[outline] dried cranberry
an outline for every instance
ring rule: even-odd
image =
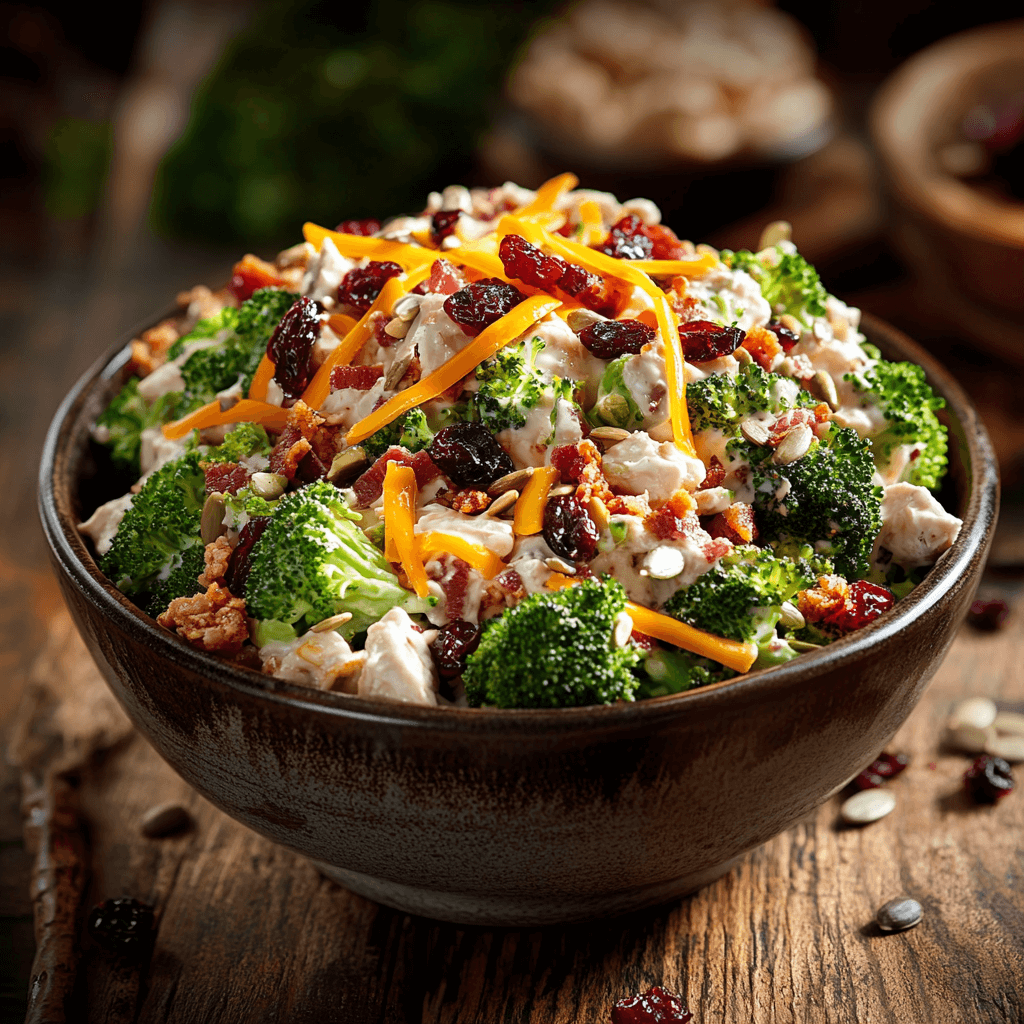
[[[647,234],[642,220],[637,215],[627,215],[619,220],[610,230],[609,234],[602,244],[594,247],[605,254],[622,259],[649,259],[653,252],[654,244]]]
[[[481,636],[481,627],[464,620],[455,620],[441,627],[431,651],[439,673],[442,678],[449,679],[459,675],[464,671],[467,657],[478,647]]]
[[[711,321],[697,320],[680,325],[679,332],[684,354],[687,359],[694,362],[702,362],[732,354],[743,342],[745,334],[742,329],[735,327],[724,327]]]
[[[560,257],[548,255],[519,235],[510,234],[503,237],[499,247],[499,255],[506,273],[534,287],[549,290],[557,285],[568,269],[568,265]]]
[[[468,335],[474,336],[508,313],[527,297],[512,285],[495,278],[487,278],[470,284],[447,298],[444,303],[444,311],[452,320],[461,325]]]
[[[250,517],[239,533],[238,542],[231,554],[225,576],[225,581],[231,593],[237,597],[245,597],[245,588],[251,565],[251,555],[253,548],[271,521],[271,516]]]
[[[402,273],[402,269],[399,264],[389,261],[382,262],[370,261],[366,267],[354,269],[345,275],[338,288],[337,298],[340,303],[348,304],[361,312],[366,312],[378,296],[386,281]]]
[[[994,803],[999,799],[1008,795],[1014,789],[1014,779],[1009,763],[1002,758],[990,755],[981,755],[972,764],[963,777],[966,789],[977,803]]]
[[[767,324],[767,328],[776,338],[784,351],[788,353],[799,341],[799,337],[788,328],[778,321],[773,319]]]
[[[457,224],[461,211],[457,210],[450,211],[438,211],[431,216],[431,237],[435,244],[439,244],[442,240],[455,232]]]
[[[579,337],[581,342],[592,354],[601,359],[611,360],[625,354],[638,354],[643,347],[654,340],[655,332],[651,327],[639,320],[633,319],[599,321],[588,326],[581,331]]]
[[[342,233],[367,237],[373,236],[380,231],[382,226],[381,221],[375,218],[369,218],[360,220],[344,220],[336,226],[335,230]]]
[[[666,226],[660,225],[646,225],[642,231],[652,242],[652,249],[651,258],[658,260],[678,260],[687,258],[689,254],[687,249],[672,230]]]
[[[654,986],[646,991],[618,1001],[614,1005],[611,1016],[612,1024],[689,1024],[693,1017],[683,1003],[681,997],[659,986]]]
[[[578,445],[558,445],[551,450],[550,465],[559,470],[563,481],[579,482],[587,463],[585,458]]]
[[[906,754],[896,754],[882,753],[865,769],[858,774],[853,783],[860,789],[876,788],[883,785],[885,781],[901,773],[910,764],[910,757]]]
[[[127,954],[140,953],[152,939],[154,926],[154,913],[151,907],[133,898],[117,898],[106,900],[92,909],[88,917],[87,928],[90,935],[100,944],[111,951]]]
[[[557,555],[571,561],[589,561],[596,553],[600,532],[583,504],[575,495],[561,495],[549,499],[544,510],[542,534],[550,549]]]
[[[975,628],[982,631],[994,631],[1002,628],[1009,614],[1009,608],[1005,601],[996,599],[988,601],[978,600],[973,601],[968,612],[967,621]]]
[[[461,487],[484,488],[498,478],[514,470],[513,460],[484,426],[474,422],[462,422],[443,427],[437,432],[428,451],[431,459],[451,480]]]
[[[321,324],[320,319],[321,309],[318,303],[307,297],[301,297],[291,307],[277,326],[267,345],[267,355],[275,364],[274,376],[287,398],[297,398],[302,394],[309,382],[312,371],[311,359],[313,347],[320,334]]]
[[[886,588],[861,579],[850,584],[848,601],[824,617],[823,622],[829,630],[844,634],[861,628],[877,618],[895,604],[895,596]]]
[[[449,261],[439,258],[432,263],[430,276],[426,285],[426,292],[448,295],[453,294],[465,286],[466,281],[460,270]]]

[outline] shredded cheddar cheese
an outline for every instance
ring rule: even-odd
[[[513,522],[513,532],[523,537],[540,533],[543,528],[544,511],[550,490],[561,474],[557,468],[549,466],[536,468],[525,486],[521,495],[516,503]]]
[[[397,263],[407,270],[412,270],[432,263],[439,255],[436,251],[418,246],[391,240],[347,234],[330,230],[308,221],[303,227],[304,238],[317,249],[321,248],[324,238],[330,238],[342,256],[356,260],[366,258],[382,262],[390,261]]]
[[[392,541],[400,563],[417,596],[424,598],[428,596],[428,580],[422,560],[416,545],[414,530],[417,489],[415,473],[411,467],[390,461],[387,466],[383,487],[383,505],[386,536]]]
[[[671,617],[628,601],[626,609],[633,620],[634,628],[640,632],[720,663],[741,673],[749,671],[757,657],[757,646],[752,643],[744,643],[719,637],[694,628]]]
[[[460,536],[438,532],[416,534],[417,549],[423,562],[447,553],[463,560],[489,581],[508,566],[492,551],[479,544],[467,540]]]
[[[279,432],[283,429],[288,420],[289,410],[262,401],[243,399],[226,410],[222,410],[218,399],[176,421],[166,424],[162,428],[163,436],[169,440],[177,440],[189,434],[192,430],[243,422],[257,423]]]
[[[719,264],[719,259],[712,254],[704,252],[691,260],[635,260],[630,262],[633,267],[652,276],[682,276],[690,278],[703,276]]]
[[[264,354],[251,382],[248,394],[249,399],[264,401],[267,395],[269,382],[273,378],[275,371],[275,365],[268,355]]]

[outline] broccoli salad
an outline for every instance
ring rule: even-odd
[[[419,215],[303,228],[305,240],[269,262],[246,255],[221,292],[199,287],[179,297],[181,312],[132,342],[130,378],[93,426],[93,437],[135,485],[81,523],[110,581],[165,627],[197,647],[294,683],[371,698],[427,705],[562,707],[659,697],[784,662],[865,626],[906,596],[956,538],[961,524],[934,497],[945,471],[947,438],[921,367],[884,361],[859,331],[859,312],[828,293],[781,223],[767,228],[759,252],[721,250],[678,239],[651,202],[582,189],[567,173],[532,191],[510,183],[495,189],[446,188]]]

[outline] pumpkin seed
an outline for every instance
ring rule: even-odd
[[[204,503],[201,515],[200,533],[204,545],[214,543],[221,534],[225,515],[225,502],[223,494],[215,493],[208,496]]]
[[[287,486],[288,478],[282,474],[259,472],[252,475],[250,483],[253,491],[256,495],[269,501],[279,498],[284,492]]]
[[[359,446],[354,446],[335,455],[327,475],[327,480],[332,483],[336,483],[352,478],[367,464],[368,460],[363,448]]]
[[[801,629],[805,627],[806,621],[804,616],[795,605],[788,601],[784,601],[781,606],[781,615],[779,621],[779,625],[787,628],[796,629]]]
[[[877,911],[876,920],[878,926],[882,931],[889,932],[903,931],[913,927],[919,923],[923,916],[923,909],[920,903],[908,897],[898,897],[887,902]]]
[[[608,447],[628,438],[631,436],[631,432],[621,427],[604,425],[593,429],[589,435],[590,439],[602,443],[602,447]]]
[[[592,495],[587,506],[589,515],[596,525],[599,532],[603,532],[610,524],[610,514],[603,500],[595,495]]]
[[[813,432],[810,427],[805,424],[800,424],[789,431],[785,435],[772,456],[772,463],[779,465],[788,465],[802,458],[808,451],[814,438]]]
[[[749,351],[741,345],[732,353],[734,357],[741,366],[753,363],[753,357]]]
[[[762,421],[754,419],[746,419],[741,423],[740,428],[742,434],[747,441],[760,447],[767,445],[769,439],[770,433],[767,427]]]

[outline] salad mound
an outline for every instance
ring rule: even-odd
[[[859,313],[828,293],[781,225],[770,226],[758,252],[719,251],[677,238],[651,202],[582,189],[566,174],[534,191],[514,186],[433,193],[419,215],[304,229],[305,240],[268,262],[246,255],[223,290],[192,289],[181,312],[132,342],[132,376],[95,423],[92,435],[138,483],[81,523],[111,581],[186,642],[300,684],[393,701],[499,707],[562,707],[659,697],[787,661],[861,628],[907,596],[962,525],[934,498],[946,466],[946,433],[935,412],[942,406],[916,365],[884,361],[859,331]]]

